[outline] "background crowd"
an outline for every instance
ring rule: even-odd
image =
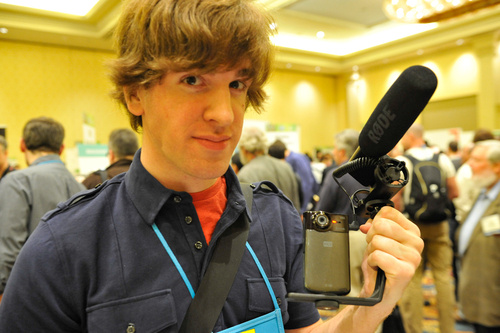
[[[490,328],[498,329],[499,311],[497,305],[497,295],[493,292],[500,282],[499,260],[500,222],[500,204],[500,143],[491,131],[486,129],[477,130],[471,142],[461,147],[457,141],[450,141],[448,151],[441,151],[426,140],[423,126],[414,124],[391,153],[391,157],[404,161],[411,172],[415,160],[430,160],[435,156],[446,180],[446,193],[448,197],[446,218],[432,223],[428,223],[413,219],[420,229],[425,245],[422,262],[410,285],[399,304],[402,321],[407,332],[422,332],[423,313],[422,276],[425,269],[431,270],[437,293],[440,332],[455,332],[455,321],[471,323],[477,332],[491,332]],[[25,156],[28,168],[19,170],[8,161],[9,147],[4,137],[0,138],[0,292],[4,289],[18,253],[44,214],[79,191],[93,188],[119,174],[128,170],[139,145],[136,134],[128,129],[116,129],[109,134],[109,167],[90,173],[80,184],[66,168],[60,156],[64,148],[64,128],[59,122],[46,116],[29,120],[23,131],[20,148]],[[259,128],[249,127],[244,129],[236,152],[233,156],[231,164],[241,182],[250,183],[266,180],[273,182],[291,201],[299,214],[311,209],[348,215],[350,224],[351,295],[359,294],[362,283],[361,262],[366,243],[358,227],[367,220],[353,214],[354,204],[349,196],[359,190],[370,191],[369,187],[362,185],[350,175],[334,180],[333,171],[350,160],[358,145],[359,131],[347,129],[333,135],[332,149],[321,149],[312,154],[290,151],[282,141],[269,142],[265,132]],[[410,184],[393,198],[397,208],[404,212],[406,205],[410,205]]]

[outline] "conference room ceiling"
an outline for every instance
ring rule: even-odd
[[[352,70],[352,66],[371,66],[421,52],[432,52],[455,45],[459,39],[463,43],[473,36],[500,30],[500,10],[498,6],[438,23],[424,24],[399,23],[388,19],[382,8],[383,0],[259,0],[272,14],[277,24],[277,34],[272,38],[278,49],[276,67],[294,70],[335,74]],[[4,4],[0,1],[0,40],[11,40],[108,51],[113,50],[112,39],[112,32],[116,24],[120,10],[121,0],[100,0],[87,15],[82,17]]]

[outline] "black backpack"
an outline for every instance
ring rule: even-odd
[[[446,176],[438,164],[439,154],[434,154],[431,160],[419,160],[409,155],[405,155],[411,162],[413,166],[412,179],[410,186],[410,197],[409,201],[405,206],[405,211],[409,216],[411,220],[419,222],[440,222],[446,220],[451,214],[447,207],[448,195],[446,181]]]

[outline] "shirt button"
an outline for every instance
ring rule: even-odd
[[[194,245],[197,250],[201,250],[203,246],[202,242],[201,241],[197,241]]]
[[[135,333],[136,329],[135,331],[135,325],[133,323],[129,323],[127,328],[126,333]]]
[[[191,224],[193,220],[191,216],[186,216],[185,219],[185,223],[187,224]]]
[[[174,198],[174,202],[176,203],[180,203],[182,200],[183,199],[179,196],[175,196]]]
[[[276,298],[278,306],[281,306],[282,302],[281,298],[278,297]]]

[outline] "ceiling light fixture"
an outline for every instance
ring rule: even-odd
[[[85,16],[100,0],[80,0],[76,1],[60,0],[48,0],[44,1],[36,0],[0,0],[0,3],[4,4],[24,7],[55,12],[79,16]]]
[[[397,21],[409,23],[427,23],[436,22],[448,19],[489,7],[500,4],[500,0],[384,0],[383,5],[383,10],[389,18]]]
[[[321,31],[319,31],[316,33],[316,37],[320,39],[323,39],[325,36],[325,32]]]

